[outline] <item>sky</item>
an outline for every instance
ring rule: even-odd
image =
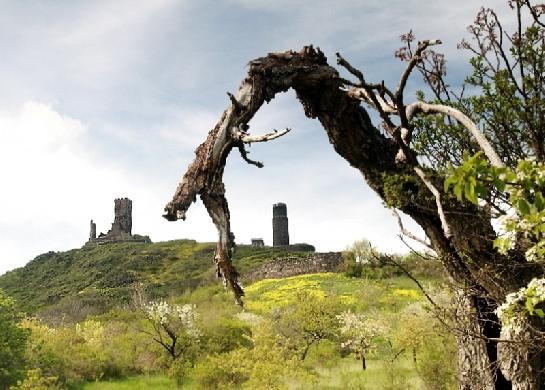
[[[300,48],[311,43],[321,48],[333,65],[337,51],[365,73],[367,81],[383,81],[394,88],[404,67],[392,54],[400,45],[399,36],[411,29],[419,39],[442,39],[452,86],[468,72],[468,54],[455,49],[481,5],[496,9],[501,17],[510,13],[504,0],[417,0],[313,1],[262,0],[32,1],[0,0],[0,243],[0,274],[21,266],[43,252],[79,248],[88,240],[90,219],[96,222],[98,232],[107,232],[113,219],[114,198],[127,197],[133,199],[133,233],[149,235],[154,242],[188,237],[200,241],[216,241],[216,230],[200,200],[189,209],[186,221],[168,222],[161,215],[194,153],[229,103],[226,92],[235,92],[247,71],[247,62],[268,53]],[[279,202],[287,203],[291,242],[307,242],[321,251],[341,251],[356,240],[366,238],[381,251],[406,253],[395,218],[365,183],[363,177],[335,153],[318,121],[307,119],[293,92],[286,92],[261,109],[250,124],[253,135],[287,127],[294,129],[288,135],[264,144],[252,145],[250,157],[265,162],[262,170],[244,163],[237,153],[232,153],[227,163],[225,181],[236,243],[249,244],[251,238],[262,237],[267,245],[272,243],[272,204]],[[417,235],[423,235],[415,223],[404,217],[405,224]],[[408,92],[421,87],[420,77],[413,75]]]

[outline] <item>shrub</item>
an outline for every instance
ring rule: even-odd
[[[57,377],[51,377],[43,376],[41,369],[37,369],[29,370],[26,377],[23,381],[17,381],[17,385],[10,387],[10,390],[51,390],[60,389]]]
[[[0,389],[6,389],[24,376],[24,365],[25,367],[24,354],[25,348],[29,334],[29,330],[22,328],[17,324],[18,318],[14,306],[14,300],[6,295],[0,289]]]

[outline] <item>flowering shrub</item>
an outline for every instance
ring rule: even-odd
[[[523,329],[523,315],[536,316],[540,318],[545,318],[545,313],[542,308],[536,307],[545,301],[545,279],[533,278],[528,285],[513,293],[508,294],[505,302],[496,309],[496,313],[502,324],[502,336],[511,338],[520,333]]]
[[[363,314],[359,314],[349,311],[345,311],[336,317],[340,323],[340,334],[344,341],[340,344],[343,348],[347,348],[354,353],[357,358],[362,360],[362,368],[366,369],[365,360],[366,356],[373,346],[373,342],[375,338],[386,333],[387,327],[383,321],[372,318],[367,318]]]
[[[145,308],[148,318],[151,322],[162,326],[165,330],[169,330],[178,333],[182,332],[193,338],[197,338],[201,335],[199,330],[196,325],[197,314],[195,305],[189,304],[181,305],[170,305],[165,301],[160,301],[158,302],[150,302]]]
[[[463,163],[457,168],[450,167],[450,177],[444,182],[445,192],[452,187],[452,191],[459,200],[465,198],[476,205],[479,198],[488,199],[493,187],[503,200],[499,207],[511,206],[513,212],[502,217],[502,227],[505,233],[494,240],[494,245],[500,253],[505,254],[514,247],[517,234],[521,234],[532,241],[533,245],[528,248],[525,254],[527,260],[532,261],[542,260],[545,256],[545,164],[532,159],[520,160],[514,169],[506,167],[495,167],[489,165],[481,151],[472,156],[465,155]]]

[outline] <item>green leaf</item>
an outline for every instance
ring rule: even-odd
[[[541,192],[542,191],[537,191],[535,195],[534,203],[538,211],[542,211],[545,207],[545,200]]]
[[[458,181],[458,178],[456,174],[454,174],[450,176],[444,181],[444,192],[448,192],[449,187],[454,184]]]
[[[457,199],[460,201],[462,200],[462,188],[461,183],[457,183],[454,187],[453,191]]]
[[[498,190],[498,191],[502,192],[504,191],[506,186],[505,182],[499,179],[500,178],[495,178],[492,183]]]
[[[541,309],[539,308],[535,310],[536,315],[540,318],[545,318],[545,312]]]
[[[475,192],[475,188],[473,184],[471,181],[467,181],[465,184],[465,195],[468,200],[474,204],[476,204],[478,203],[478,199],[476,194]]]
[[[520,198],[517,203],[517,207],[519,211],[522,215],[529,215],[530,213],[530,206],[527,201],[523,198]]]
[[[534,307],[530,299],[527,299],[525,303],[525,306],[531,316],[534,312]]]

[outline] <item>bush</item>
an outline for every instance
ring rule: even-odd
[[[200,362],[192,369],[192,376],[202,389],[217,389],[221,388],[226,389],[241,385],[249,379],[248,375],[243,367],[238,366],[243,360],[238,359],[240,357],[244,358],[244,353],[248,350],[242,348],[227,354],[210,356],[205,360]]]
[[[455,387],[456,381],[456,359],[451,358],[456,355],[456,348],[452,340],[439,334],[428,337],[421,350],[419,358],[417,362],[417,371],[425,386],[425,390],[447,390]]]
[[[251,348],[251,342],[249,338],[251,334],[250,327],[237,319],[223,317],[203,328],[202,344],[203,352],[210,354],[219,354],[228,352],[241,347]]]
[[[24,356],[25,347],[29,336],[29,330],[24,329],[17,324],[18,318],[14,306],[14,300],[6,295],[0,289],[0,389],[5,389],[18,380],[24,378],[24,369],[25,365]]]
[[[219,355],[209,356],[195,366],[192,375],[201,388],[208,389],[240,387],[250,389],[286,389],[295,382],[300,382],[308,384],[312,382],[314,378],[313,374],[304,368],[299,357],[285,345],[267,322],[263,321],[252,327],[252,348],[239,348],[227,353]]]
[[[53,328],[36,319],[27,319],[22,324],[32,330],[26,352],[26,358],[30,367],[39,368],[44,376],[51,376],[58,377],[61,384],[70,385],[80,381],[122,377],[131,374],[144,373],[158,369],[160,352],[154,343],[150,343],[143,335],[131,329],[128,324],[117,321],[112,321],[104,324],[91,319],[75,325],[70,325]]]
[[[26,377],[23,381],[18,381],[16,386],[10,387],[10,390],[53,390],[60,389],[57,377],[49,377],[43,376],[41,369],[37,369],[29,370]]]

